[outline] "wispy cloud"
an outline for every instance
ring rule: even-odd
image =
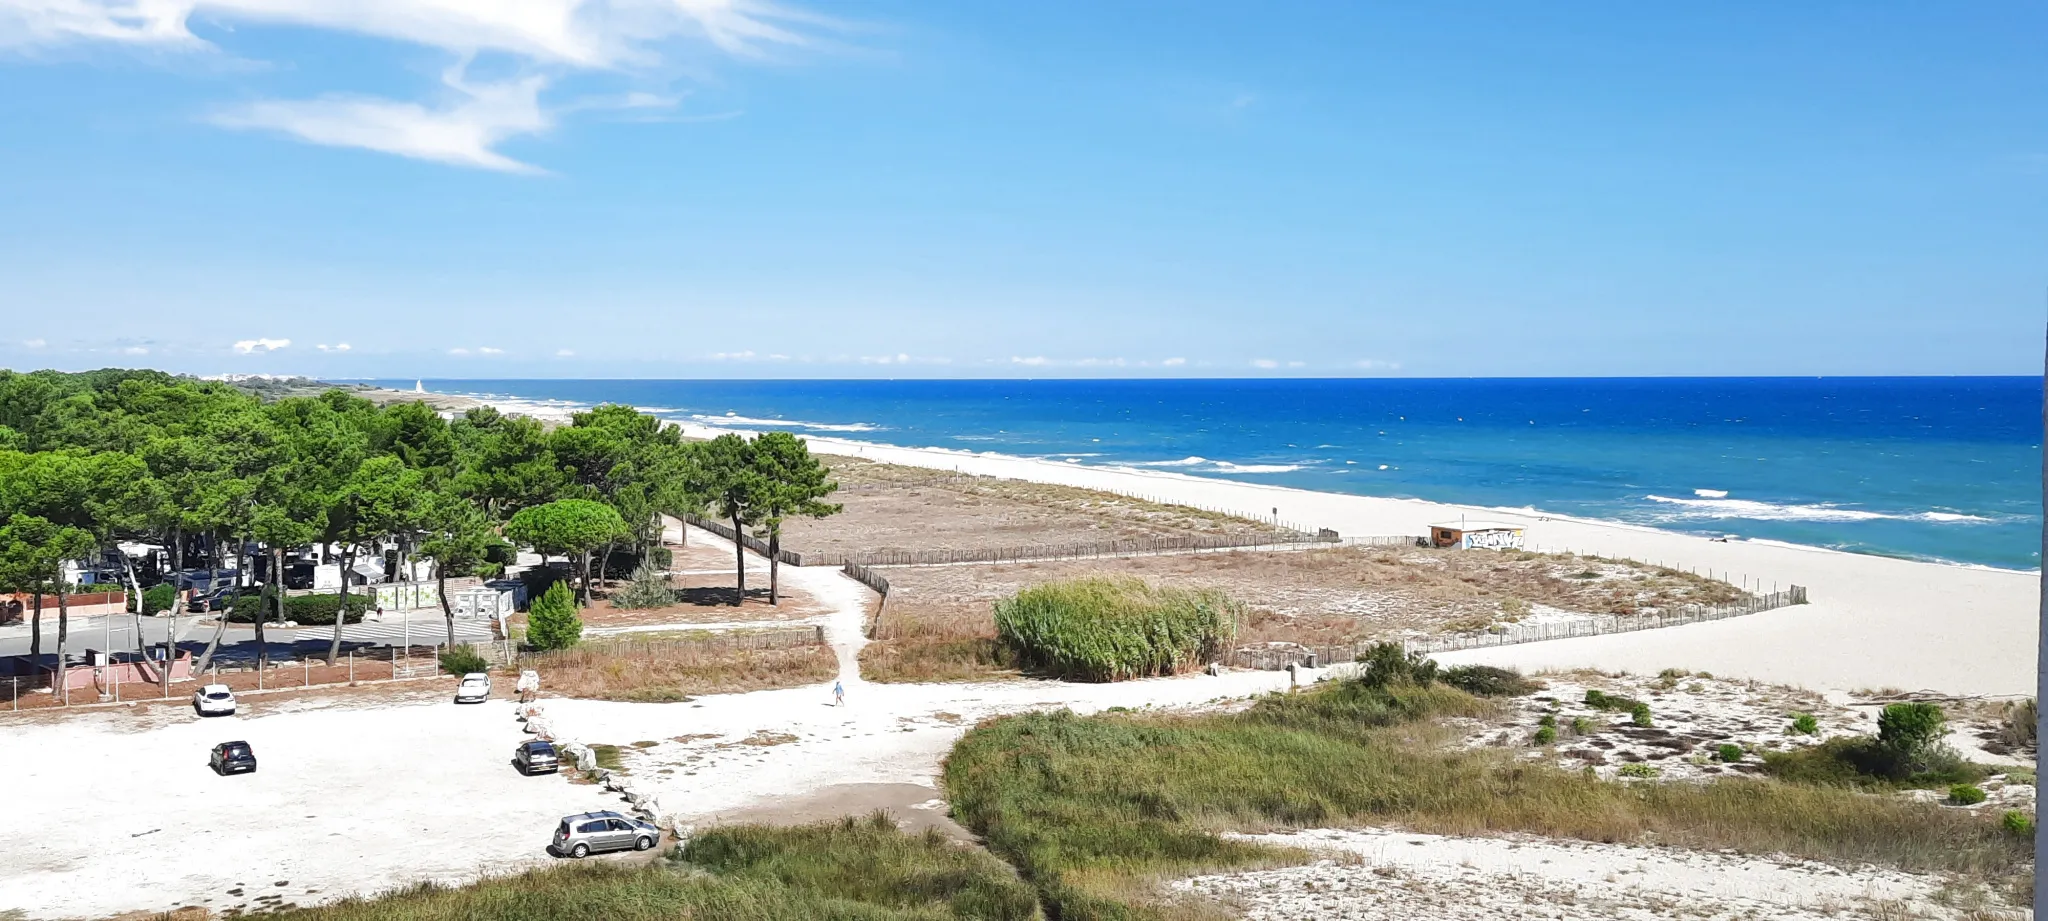
[[[1273,369],[1279,367],[1279,362],[1272,359],[1258,358],[1260,359],[1253,359],[1250,363],[1253,367],[1261,369]]]
[[[469,349],[461,347],[456,347],[448,349],[448,354],[454,356],[466,356],[470,354]]]
[[[325,352],[346,352],[351,350],[351,346],[348,343],[344,342],[331,345],[327,344],[316,344],[315,348],[320,351]]]
[[[1375,359],[1364,359],[1354,362],[1354,367],[1364,370],[1399,370],[1402,365],[1398,362],[1394,362]]]
[[[478,353],[484,355],[499,355],[504,353],[504,349],[486,346],[477,348]]]
[[[249,354],[274,351],[289,347],[291,339],[256,338],[237,341],[232,346],[233,350],[240,354]]]
[[[38,349],[45,348],[47,344],[46,340],[39,338],[30,338],[32,339],[23,340],[21,344],[26,347],[32,349]]]
[[[149,348],[140,346],[125,347],[121,350],[122,354],[139,356],[149,354]]]
[[[1188,361],[1183,357],[1172,357],[1162,360],[1161,365],[1167,367],[1175,367],[1184,366]]]
[[[248,0],[0,0],[0,49],[105,43],[210,55],[218,50],[189,27],[195,18],[229,29],[238,24],[287,26],[349,33],[447,51],[459,61],[441,78],[445,88],[438,99],[418,101],[336,94],[296,100],[260,100],[213,114],[211,122],[229,128],[275,131],[315,144],[360,148],[451,165],[527,174],[545,172],[498,149],[507,140],[550,130],[562,113],[588,108],[657,109],[674,107],[677,96],[641,89],[549,107],[540,97],[555,76],[583,71],[659,86],[688,45],[709,45],[734,58],[761,59],[821,44],[821,36],[845,29],[834,20],[763,0]],[[464,79],[467,62],[481,54],[512,61],[522,76],[492,81]]]
[[[576,354],[573,350],[564,348],[565,349],[559,349],[555,352],[556,357],[572,357]]]

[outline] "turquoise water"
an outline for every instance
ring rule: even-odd
[[[1043,457],[1080,464],[1131,466],[1319,490],[1548,511],[1701,533],[1778,540],[1868,553],[2025,569],[2039,566],[2042,381],[2038,378],[1657,379],[1400,380],[862,381],[427,380],[429,390],[585,403],[626,402],[681,421],[769,428],[900,445]]]

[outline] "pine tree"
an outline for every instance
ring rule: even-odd
[[[564,581],[557,581],[528,609],[527,644],[538,650],[551,650],[568,648],[578,643],[583,628],[574,597]]]

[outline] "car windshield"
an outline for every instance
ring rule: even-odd
[[[528,753],[550,755],[554,754],[554,750],[550,744],[545,742],[532,742],[527,747]]]

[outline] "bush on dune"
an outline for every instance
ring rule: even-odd
[[[1219,657],[1236,633],[1241,609],[1222,593],[1154,586],[1135,578],[1089,578],[1049,583],[1028,588],[994,605],[998,638],[1014,652],[1021,666],[1068,680],[1109,681],[1174,674],[1195,669]]]
[[[1459,735],[1429,721],[1490,712],[1498,706],[1443,684],[1330,681],[1306,692],[1266,696],[1241,713],[1200,715],[1107,713],[1084,718],[1065,711],[988,720],[964,736],[944,764],[944,781],[957,817],[1037,886],[1051,914],[1068,920],[1176,917],[1178,912],[1155,887],[1160,879],[1226,869],[1299,862],[1298,857],[1221,836],[1220,831],[1361,824],[1392,825],[1451,835],[1518,832],[1602,842],[1655,841],[1663,844],[1889,865],[1907,869],[2006,874],[2031,854],[2030,844],[1985,816],[1839,789],[1767,782],[1692,784],[1616,783],[1521,760],[1508,751],[1458,749],[1444,744]]]

